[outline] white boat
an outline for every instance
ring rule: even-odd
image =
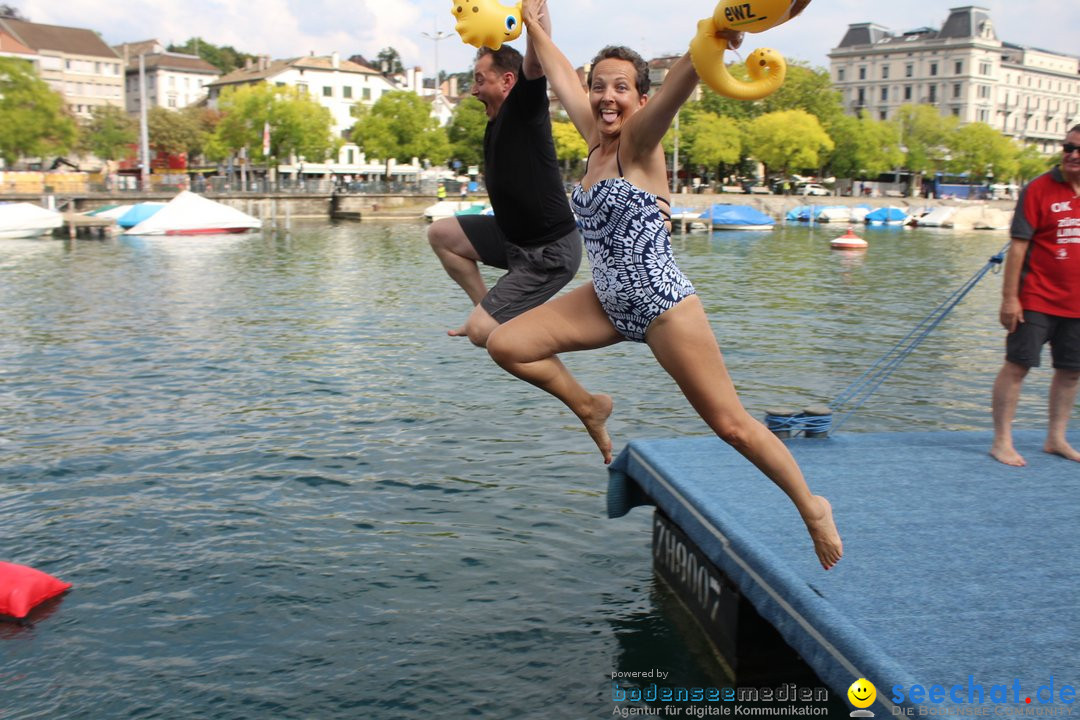
[[[260,220],[239,210],[188,191],[183,191],[151,216],[124,232],[129,235],[192,235],[241,233],[259,229],[262,225]]]
[[[1011,219],[1008,213],[999,209],[983,205],[959,208],[949,221],[949,225],[957,230],[988,229],[1008,229]]]
[[[473,201],[454,201],[442,200],[424,209],[423,215],[429,222],[453,216],[466,211],[470,211],[475,206],[479,206],[482,210],[486,205],[486,203]],[[474,211],[469,214],[479,214]]]
[[[14,203],[0,204],[0,238],[29,238],[51,233],[63,225],[63,215],[58,212],[46,209],[31,203],[18,202]]]
[[[847,223],[852,221],[852,209],[846,206],[824,206],[819,209],[814,217],[815,221],[825,223],[831,222],[838,223]]]
[[[713,230],[772,230],[776,221],[770,216],[748,206],[728,204],[715,204],[700,215],[701,220],[709,224]]]
[[[917,218],[912,223],[919,227],[947,227],[952,217],[958,209],[954,206],[940,206],[932,209],[928,213]]]

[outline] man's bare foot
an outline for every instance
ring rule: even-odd
[[[457,329],[452,329],[447,331],[447,335],[453,337],[467,337],[467,333],[464,325]]]
[[[591,407],[587,413],[579,416],[579,418],[603,455],[605,465],[612,461],[612,443],[606,429],[606,422],[613,410],[613,399],[607,394],[596,394],[591,396],[592,400]]]
[[[1026,461],[1015,449],[1011,443],[1002,443],[1000,444],[995,442],[992,446],[989,454],[996,460],[1009,466],[1020,467],[1026,466]]]
[[[1080,452],[1075,449],[1065,441],[1055,441],[1053,442],[1048,440],[1044,445],[1044,452],[1058,455],[1070,460],[1080,462]]]
[[[833,518],[832,507],[828,500],[821,496],[813,496],[817,506],[817,510],[814,516],[802,516],[813,542],[815,551],[823,568],[827,570],[834,566],[840,559],[843,554],[842,542]]]

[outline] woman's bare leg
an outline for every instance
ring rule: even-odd
[[[659,317],[650,325],[646,339],[657,360],[679,385],[687,399],[713,431],[747,458],[788,495],[798,510],[814,543],[815,551],[823,567],[827,569],[834,565],[842,556],[842,543],[832,517],[831,506],[825,498],[812,494],[796,462],[785,445],[761,423],[746,412],[739,399],[699,298],[691,296]]]
[[[605,314],[590,283],[535,308],[499,326],[489,335],[487,348],[494,361],[510,373],[544,390],[558,398],[579,418],[602,453],[605,464],[612,460],[612,444],[606,429],[606,421],[612,412],[613,402],[609,395],[591,393],[585,390],[558,358],[558,353],[599,348],[619,342],[622,338]]]

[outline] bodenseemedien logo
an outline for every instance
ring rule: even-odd
[[[866,709],[873,704],[876,698],[876,688],[871,682],[864,678],[858,678],[849,688],[847,694],[849,701],[856,709],[850,713],[850,717],[874,717],[874,713]]]

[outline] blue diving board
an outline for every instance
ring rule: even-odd
[[[861,676],[876,685],[878,701],[870,708],[880,717],[927,709],[972,708],[981,688],[990,716],[1002,705],[1031,708],[1080,707],[1080,464],[1042,452],[1042,431],[1016,431],[1016,447],[1029,463],[1024,469],[1005,466],[989,458],[990,432],[930,432],[843,434],[822,439],[795,438],[786,441],[815,493],[829,497],[844,544],[844,558],[831,571],[822,571],[800,518],[788,498],[759,471],[719,439],[712,436],[632,441],[609,469],[608,515],[617,518],[638,505],[656,505],[730,580],[738,590],[839,697]],[[939,704],[910,693],[915,686],[936,694]],[[894,703],[894,686],[902,687],[901,700]],[[1080,437],[1069,436],[1074,447],[1080,447]],[[1076,690],[1075,704],[1066,685]]]

